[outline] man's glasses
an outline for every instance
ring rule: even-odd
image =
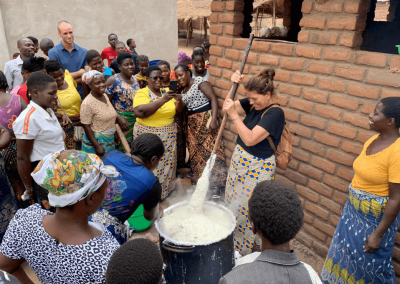
[[[158,79],[162,81],[163,79],[164,81],[164,77],[162,76],[157,76],[153,77],[150,77],[152,80],[157,81]]]

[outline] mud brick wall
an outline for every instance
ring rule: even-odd
[[[369,9],[369,3],[362,0],[332,0],[321,6],[312,1],[306,0],[302,6],[303,17],[300,23],[301,30],[298,36],[298,43],[254,42],[244,72],[245,82],[265,68],[275,68],[275,87],[277,98],[285,112],[287,123],[294,140],[293,158],[288,168],[284,171],[278,169],[276,179],[296,189],[300,196],[305,210],[304,227],[296,238],[325,258],[340,215],[348,196],[348,186],[354,174],[352,167],[353,161],[361,151],[364,143],[374,134],[368,130],[368,115],[380,99],[390,96],[400,96],[400,73],[390,72],[400,67],[400,56],[358,50],[362,43],[362,33],[366,25],[366,14]],[[235,0],[214,0],[211,6],[212,10],[211,21],[210,80],[219,98],[220,107],[231,87],[230,78],[233,71],[238,70],[248,39],[239,37],[242,32],[244,1]],[[225,152],[228,166],[236,143],[237,132],[233,123],[229,120],[224,131]],[[400,248],[398,245],[394,251],[396,273],[400,274]],[[244,87],[239,87],[237,98],[244,98],[245,92]],[[400,244],[400,233],[396,238]]]

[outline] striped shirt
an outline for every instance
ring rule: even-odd
[[[55,152],[65,150],[64,139],[64,132],[53,111],[50,109],[45,110],[34,102],[32,100],[26,109],[25,109],[13,123],[13,130],[17,139],[28,140],[34,140],[33,148],[30,157],[31,162],[40,161],[45,156]]]

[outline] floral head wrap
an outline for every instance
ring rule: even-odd
[[[104,166],[103,163],[97,155],[91,154],[81,151],[68,151],[70,152],[66,159],[58,160],[60,153],[58,152],[45,156],[31,174],[36,183],[49,191],[49,202],[51,206],[58,207],[63,207],[72,205],[84,199],[91,193],[99,189],[103,184],[107,177],[117,177],[119,174],[113,166]]]
[[[104,75],[100,72],[95,70],[91,70],[86,72],[82,75],[82,81],[83,81],[88,85],[92,80],[98,76],[102,76]]]

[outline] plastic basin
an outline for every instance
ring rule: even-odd
[[[128,221],[131,231],[132,229],[137,232],[141,232],[146,230],[151,226],[153,222],[145,219],[143,214],[144,210],[142,203],[131,216],[132,217],[129,217],[127,221]]]

